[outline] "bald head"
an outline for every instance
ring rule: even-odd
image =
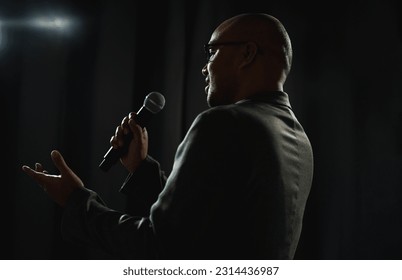
[[[258,13],[252,14],[241,14],[224,21],[215,29],[207,45],[208,61],[201,71],[206,78],[206,89],[208,103],[212,106],[230,104],[262,92],[281,91],[291,67],[292,55],[291,43],[287,33],[280,21],[270,15]]]
[[[277,59],[286,74],[290,71],[292,60],[292,51],[291,42],[286,30],[280,21],[276,18],[270,15],[259,13],[249,13],[245,14],[241,14],[228,19],[221,24],[216,30],[225,40],[233,40],[252,41],[256,43],[262,52],[270,54]]]

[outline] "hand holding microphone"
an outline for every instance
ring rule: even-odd
[[[147,155],[148,141],[147,131],[144,128],[153,115],[163,109],[165,102],[163,95],[157,92],[151,92],[146,97],[142,106],[136,114],[132,113],[127,117],[124,118],[121,125],[117,128],[115,133],[110,142],[112,146],[107,152],[99,166],[100,169],[106,172],[121,158],[123,164],[131,173]],[[130,145],[135,147],[132,154],[128,155],[127,153]]]

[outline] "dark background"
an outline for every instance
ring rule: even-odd
[[[313,186],[306,210],[303,230],[296,259],[402,259],[402,12],[401,1],[285,1],[220,1],[216,0],[194,1],[177,0],[163,1],[31,1],[0,0],[0,87],[3,152],[0,215],[0,255],[2,259],[104,259],[103,254],[66,244],[61,238],[59,229],[62,210],[20,169],[23,164],[43,163],[48,170],[56,172],[50,160],[51,149],[58,149],[87,186],[97,191],[112,208],[123,211],[127,201],[117,190],[127,174],[120,165],[115,166],[106,174],[97,167],[108,147],[110,138],[123,117],[141,106],[145,95],[152,91],[160,91],[166,98],[166,106],[152,121],[148,128],[150,139],[150,154],[159,160],[166,171],[170,171],[175,151],[195,116],[207,107],[201,70],[205,63],[203,46],[216,26],[224,19],[243,12],[262,12],[272,14],[282,21],[291,37],[294,51],[294,64],[285,89],[289,95],[295,112],[311,139],[315,158],[315,170]],[[54,26],[35,26],[30,19],[41,18],[53,19]],[[69,28],[61,29],[58,16],[70,20]]]

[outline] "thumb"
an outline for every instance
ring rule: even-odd
[[[67,173],[71,173],[71,170],[67,165],[63,157],[59,151],[55,150],[54,149],[51,153],[51,157],[54,164],[60,172],[61,175],[65,175]]]
[[[59,151],[55,150],[54,149],[51,153],[51,157],[53,161],[54,164],[60,172],[60,175],[63,177],[68,178],[73,181],[76,186],[83,187],[84,185],[82,181],[70,168],[66,163],[63,157]]]

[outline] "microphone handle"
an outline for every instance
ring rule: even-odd
[[[110,147],[106,154],[105,154],[103,159],[99,165],[99,168],[105,172],[107,172],[114,164],[118,162],[118,160],[128,152],[129,145],[132,139],[132,135],[131,130],[128,134],[124,135],[123,140],[124,145],[120,148],[116,148]],[[147,124],[153,113],[148,110],[143,106],[137,113],[135,120],[137,124],[141,126],[142,128]]]

